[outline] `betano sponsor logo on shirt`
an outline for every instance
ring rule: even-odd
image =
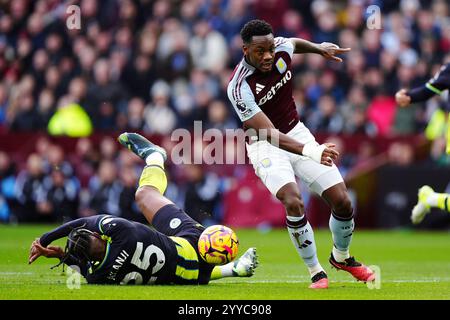
[[[275,95],[278,90],[292,78],[292,75],[290,69],[279,82],[278,82],[273,86],[271,88],[267,93],[267,94],[260,99],[258,105],[260,106],[264,104],[268,101],[272,99]]]

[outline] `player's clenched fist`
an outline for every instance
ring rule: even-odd
[[[335,161],[340,154],[334,149],[335,145],[331,143],[327,143],[320,145],[314,141],[304,145],[302,153],[304,156],[308,157],[317,162],[328,166],[332,166],[334,159]]]
[[[395,99],[397,104],[401,107],[405,107],[409,105],[411,101],[411,97],[406,94],[407,90],[405,89],[400,89],[395,95]]]

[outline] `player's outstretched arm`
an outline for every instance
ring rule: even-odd
[[[49,244],[58,239],[68,236],[73,229],[83,226],[85,228],[95,232],[99,232],[96,222],[97,222],[98,216],[91,216],[93,217],[80,218],[69,222],[64,224],[49,232],[42,235],[40,239],[40,243],[43,247],[47,247]]]
[[[286,151],[301,155],[308,157],[317,162],[327,166],[332,166],[334,160],[336,160],[339,154],[334,148],[335,144],[327,143],[320,145],[315,142],[312,142],[305,145],[302,144],[276,129],[268,117],[263,112],[259,112],[243,123],[248,128],[252,128],[259,134],[259,138],[262,139],[266,138],[270,143]],[[264,135],[260,134],[264,132]]]
[[[399,90],[395,95],[396,103],[401,107],[405,107],[412,103],[420,102],[425,101],[435,95],[441,95],[443,91],[450,89],[449,85],[450,71],[450,62],[449,64],[443,65],[437,73],[425,84],[415,88],[409,90],[403,89]]]
[[[410,105],[412,103],[420,102],[428,100],[430,98],[436,94],[439,94],[435,91],[431,91],[433,90],[428,89],[426,85],[424,85],[410,90],[402,89],[398,91],[395,95],[395,99],[397,104],[401,107],[405,107]]]
[[[344,61],[335,55],[346,53],[352,49],[350,48],[341,48],[337,45],[332,43],[327,42],[323,42],[319,44],[311,42],[307,40],[299,38],[292,38],[290,39],[294,46],[294,53],[314,53],[322,55],[325,59],[333,60],[339,62]]]

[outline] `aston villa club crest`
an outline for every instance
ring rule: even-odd
[[[285,61],[281,58],[279,58],[276,63],[276,66],[278,70],[281,74],[285,72],[287,68],[287,65]]]

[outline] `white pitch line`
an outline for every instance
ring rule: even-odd
[[[306,278],[305,279],[291,280],[282,281],[278,280],[241,280],[243,281],[235,280],[230,280],[220,281],[223,283],[244,284],[242,283],[261,284],[287,284],[306,283],[310,283],[310,279]],[[417,279],[413,279],[381,280],[381,283],[434,283],[446,281],[450,281],[450,277],[445,277],[443,278]],[[32,276],[36,274],[32,272],[0,272],[0,276]],[[355,280],[330,280],[330,283],[359,283]],[[54,280],[44,280],[43,283],[54,283]],[[36,284],[40,282],[37,280]],[[5,281],[3,284],[7,284]]]
[[[0,276],[5,275],[33,275],[36,273],[30,272],[0,272]]]
[[[241,283],[264,284],[280,284],[293,283],[291,284],[300,283],[310,283],[310,280],[289,280],[285,281],[269,280],[246,280],[244,281],[226,281],[226,283],[243,284]],[[450,278],[441,278],[439,279],[416,279],[412,280],[408,279],[390,280],[381,280],[381,283],[435,283],[445,281],[450,281]],[[353,281],[351,280],[345,280],[341,281],[337,280],[329,281],[331,283],[359,283],[355,280]]]

